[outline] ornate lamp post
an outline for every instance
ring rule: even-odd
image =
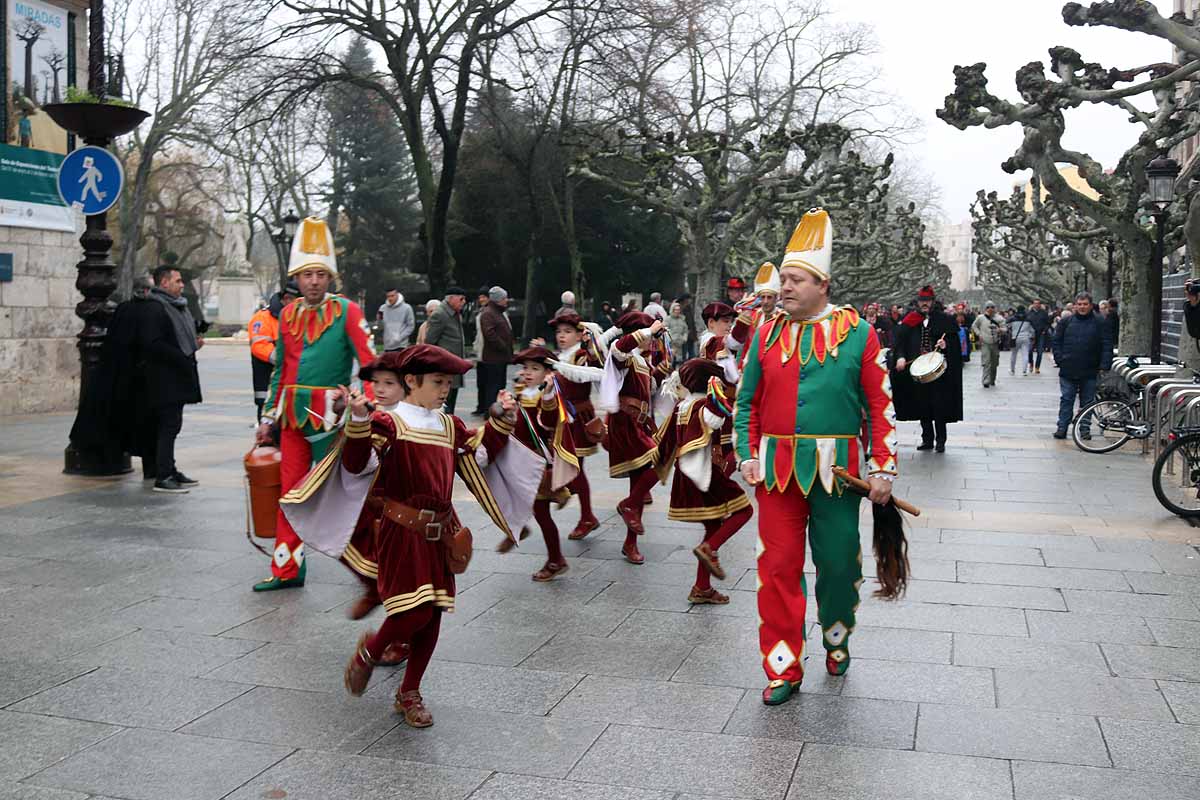
[[[80,238],[85,257],[77,265],[76,287],[83,296],[75,311],[85,324],[78,337],[81,363],[79,407],[70,442],[65,452],[65,472],[69,474],[104,475],[122,474],[130,470],[129,459],[118,442],[106,434],[108,423],[91,396],[96,390],[96,377],[108,326],[117,305],[109,298],[117,284],[114,264],[109,257],[113,239],[107,229],[107,212],[86,216],[86,229]],[[104,0],[90,0],[89,9],[88,92],[100,102],[47,104],[43,109],[59,126],[78,135],[88,145],[107,148],[115,137],[133,131],[150,114],[132,106],[105,104],[108,89],[105,74]]]
[[[1163,261],[1165,254],[1165,224],[1168,218],[1169,208],[1175,197],[1175,183],[1180,171],[1180,164],[1163,152],[1145,168],[1149,186],[1149,200],[1155,210],[1154,217],[1157,227],[1157,238],[1153,262],[1149,271],[1150,283],[1148,289],[1152,300],[1151,361],[1155,364],[1161,363],[1162,337],[1162,301]]]
[[[275,246],[280,270],[280,288],[286,286],[288,280],[287,267],[293,241],[299,226],[300,219],[293,210],[289,209],[287,214],[282,218],[277,229],[272,233],[271,238]]]

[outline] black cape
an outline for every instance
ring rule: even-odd
[[[922,384],[911,379],[907,365],[904,371],[892,370],[893,399],[897,420],[906,421],[929,419],[949,423],[961,421],[963,417],[962,373],[962,359],[957,326],[951,317],[935,310],[930,315],[928,342],[933,346],[944,334],[946,343],[943,353],[946,359],[946,372],[932,383]],[[894,365],[899,358],[904,358],[909,366],[922,352],[922,323],[909,324],[919,312],[910,312],[893,330],[894,357],[889,361]]]

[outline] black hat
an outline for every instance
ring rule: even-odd
[[[444,292],[444,296],[452,296],[456,295],[467,296],[467,292],[461,287],[452,285],[446,288]]]
[[[298,297],[302,294],[301,293],[297,283],[293,280],[289,280],[284,286],[280,293],[281,295],[288,294]]]

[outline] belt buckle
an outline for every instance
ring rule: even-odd
[[[425,524],[424,535],[425,541],[440,541],[442,533],[442,523],[434,521],[437,513],[429,509],[420,509],[418,516],[419,521],[429,519]]]

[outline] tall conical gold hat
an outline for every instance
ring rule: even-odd
[[[781,283],[778,271],[773,263],[769,262],[764,262],[757,271],[755,276],[753,290],[756,295],[764,292],[768,292],[779,295],[781,291]]]
[[[833,229],[828,213],[822,208],[813,208],[804,215],[795,229],[788,243],[787,251],[779,269],[796,268],[805,269],[821,280],[829,280],[831,276]]]
[[[293,242],[288,267],[288,275],[293,276],[307,269],[322,268],[329,272],[335,278],[338,274],[333,238],[328,226],[324,220],[312,217],[306,217],[301,222]]]

